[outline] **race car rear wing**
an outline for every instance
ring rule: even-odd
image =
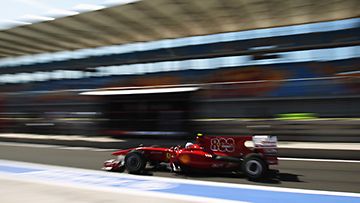
[[[277,148],[277,138],[276,136],[264,135],[254,135],[252,139],[255,148]]]

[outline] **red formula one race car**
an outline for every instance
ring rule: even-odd
[[[269,165],[275,165],[278,163],[277,156],[277,138],[273,136],[255,135],[257,136],[204,136],[198,134],[195,144],[191,143],[187,143],[184,147],[178,146],[169,148],[165,148],[153,146],[149,147],[139,147],[116,151],[111,154],[118,158],[105,161],[103,170],[116,171],[124,171],[125,169],[130,173],[138,174],[143,172],[147,164],[155,166],[166,163],[169,169],[173,172],[185,172],[197,170],[230,171],[242,171],[245,175],[251,179],[258,179],[263,177],[268,174]]]

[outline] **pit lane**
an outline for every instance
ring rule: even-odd
[[[360,170],[360,162],[333,161],[301,160],[293,159],[295,160],[280,160],[279,166],[275,168],[281,172],[277,175],[260,182],[255,182],[247,180],[242,174],[215,174],[200,173],[189,175],[178,175],[163,171],[150,171],[147,175],[153,176],[201,180],[231,183],[237,183],[269,186],[295,188],[323,190],[331,191],[352,192],[360,193],[360,181],[357,177]],[[89,148],[62,148],[48,147],[40,145],[29,145],[19,146],[9,144],[5,145],[0,145],[0,159],[12,160],[63,166],[76,167],[81,168],[98,170],[101,168],[103,161],[111,157],[110,155],[111,151],[98,150]]]

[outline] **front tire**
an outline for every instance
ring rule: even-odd
[[[250,179],[256,180],[259,179],[263,178],[267,173],[267,167],[268,169],[266,162],[259,156],[255,154],[249,154],[243,161],[242,166],[242,170],[246,176]]]
[[[125,158],[125,167],[128,172],[134,174],[138,174],[142,172],[145,169],[147,161],[146,160],[142,153],[141,153],[137,151],[133,151],[133,152],[128,153]]]

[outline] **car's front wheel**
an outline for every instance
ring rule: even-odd
[[[125,166],[126,170],[130,173],[137,174],[141,173],[145,168],[147,163],[146,159],[141,152],[135,151],[128,153],[125,158]]]

